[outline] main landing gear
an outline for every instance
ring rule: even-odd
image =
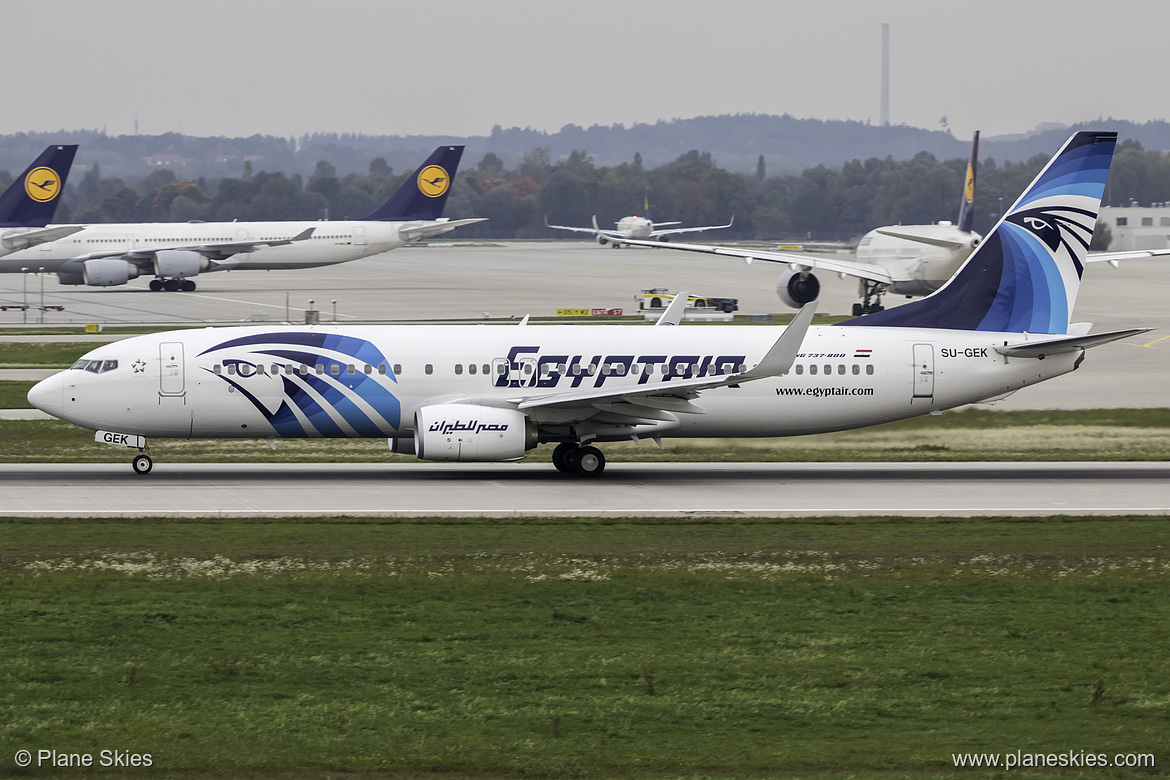
[[[149,289],[152,291],[163,291],[174,292],[178,291],[189,292],[195,291],[196,287],[196,283],[188,279],[183,279],[175,278],[169,279],[155,278],[149,282]]]
[[[883,283],[866,280],[861,280],[861,288],[862,302],[853,304],[852,310],[853,316],[858,316],[883,311],[884,307],[881,303],[881,299],[886,287]]]
[[[601,450],[592,446],[581,446],[574,442],[563,442],[554,449],[552,457],[553,464],[559,472],[585,477],[599,477],[604,470],[605,466],[605,457]]]

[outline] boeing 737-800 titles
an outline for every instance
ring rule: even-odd
[[[377,254],[483,219],[446,220],[441,216],[464,146],[440,146],[390,199],[375,212],[359,220],[312,222],[265,222],[108,224],[52,226],[47,230],[63,231],[62,237],[0,257],[0,272],[13,273],[32,268],[56,273],[61,285],[120,286],[141,275],[152,276],[150,290],[193,291],[197,285],[191,278],[209,271],[295,269],[337,264]]]
[[[59,418],[97,431],[96,440],[138,449],[134,469],[146,473],[152,466],[147,437],[212,438],[386,437],[392,450],[436,461],[517,461],[540,442],[557,442],[553,462],[563,472],[596,477],[605,465],[599,442],[677,437],[748,437],[810,434],[869,426],[992,399],[1079,368],[1088,348],[1133,335],[1142,329],[1093,334],[1070,319],[1116,140],[1116,133],[1080,132],[1072,136],[947,285],[929,297],[832,326],[810,326],[815,304],[807,304],[787,327],[489,326],[353,326],[212,328],[135,337],[97,348],[68,369],[40,382],[27,394],[32,405]]]

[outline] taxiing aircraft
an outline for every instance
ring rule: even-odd
[[[20,250],[43,245],[73,234],[80,230],[81,226],[58,226],[46,227],[55,213],[78,147],[77,145],[49,145],[0,196],[0,256],[9,255]],[[39,267],[39,263],[28,262],[35,268]]]
[[[616,224],[616,229],[600,229],[595,215],[592,228],[573,227],[550,225],[545,218],[545,227],[594,235],[600,245],[618,248],[628,239],[648,239],[664,242],[669,241],[669,236],[677,234],[730,228],[734,221],[734,216],[727,225],[678,228],[668,227],[681,224],[681,222],[666,222],[656,223],[645,217],[635,216],[622,217]]]
[[[12,273],[32,268],[55,272],[61,285],[120,286],[141,275],[154,275],[148,287],[154,291],[193,291],[197,286],[191,277],[215,271],[294,269],[331,265],[377,254],[483,219],[447,220],[441,216],[464,146],[445,146],[437,148],[409,180],[378,209],[360,220],[304,222],[145,223],[50,226],[47,231],[62,230],[63,236],[0,258],[0,272]]]
[[[797,309],[819,297],[821,285],[814,269],[857,278],[860,301],[851,307],[854,316],[883,311],[882,296],[887,293],[910,297],[929,295],[943,286],[964,263],[981,241],[981,236],[972,229],[979,135],[977,130],[974,135],[957,222],[941,222],[931,225],[883,226],[870,231],[859,241],[854,261],[808,253],[783,252],[708,245],[670,244],[673,249],[745,258],[749,264],[755,260],[789,265],[777,281],[777,296],[788,306]],[[1170,254],[1170,249],[1091,253],[1083,262],[1109,262],[1115,266],[1122,260],[1145,258]],[[624,244],[655,247],[653,242],[622,240]]]
[[[442,325],[207,328],[134,337],[99,347],[29,391],[32,405],[62,420],[97,431],[95,440],[139,450],[131,465],[142,474],[153,467],[147,437],[248,438],[386,437],[392,451],[434,461],[515,461],[541,442],[557,442],[552,461],[561,472],[597,477],[606,466],[599,442],[680,437],[748,437],[802,435],[869,426],[1001,397],[1079,368],[1088,348],[1141,333],[1144,329],[1089,334],[1089,325],[1069,323],[1117,136],[1110,132],[1079,132],[1072,136],[950,281],[926,298],[835,325],[810,327],[815,303],[805,305],[788,326],[712,326],[662,327],[566,325],[478,326]]]

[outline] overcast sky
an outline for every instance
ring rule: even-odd
[[[1043,122],[1071,123],[1109,117],[1138,121],[1166,118],[1169,4],[1163,0],[781,0],[490,0],[286,0],[280,3],[245,0],[43,0],[5,5],[3,58],[10,70],[0,132],[94,129],[119,134],[176,132],[199,136],[298,135],[313,132],[484,135],[496,124],[556,131],[564,125],[625,124],[725,113],[789,114],[803,118],[880,121],[881,23],[891,24],[891,123],[937,129],[944,115],[956,137],[1024,132]]]

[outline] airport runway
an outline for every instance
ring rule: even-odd
[[[45,278],[44,305],[64,305],[64,311],[45,313],[46,324],[127,323],[247,324],[290,321],[302,323],[311,299],[325,324],[336,318],[339,322],[462,319],[496,322],[525,315],[554,316],[558,308],[622,308],[632,312],[637,291],[660,286],[704,295],[737,297],[743,314],[791,314],[777,299],[774,286],[783,266],[666,250],[602,248],[587,240],[488,244],[449,243],[407,247],[347,264],[296,271],[216,273],[198,277],[199,290],[193,293],[151,293],[141,278],[122,288],[62,287],[51,277]],[[1016,394],[994,407],[1002,409],[1165,407],[1170,375],[1170,261],[1149,260],[1129,262],[1119,269],[1097,263],[1087,268],[1073,319],[1096,322],[1095,331],[1145,326],[1157,328],[1155,332],[1091,350],[1085,364],[1076,373]],[[855,298],[856,282],[822,274],[821,314],[847,314]],[[40,279],[0,274],[0,304],[20,303],[26,297],[33,306],[40,303]],[[38,321],[41,312],[0,311],[0,326]],[[889,306],[905,301],[887,297]]]
[[[1027,463],[611,464],[599,480],[561,476],[548,464],[157,464],[150,476],[136,476],[127,462],[107,465],[13,464],[0,468],[0,493],[5,496],[0,516],[81,517],[160,516],[183,517],[363,516],[608,517],[767,516],[989,516],[1170,514],[1170,463]]]

